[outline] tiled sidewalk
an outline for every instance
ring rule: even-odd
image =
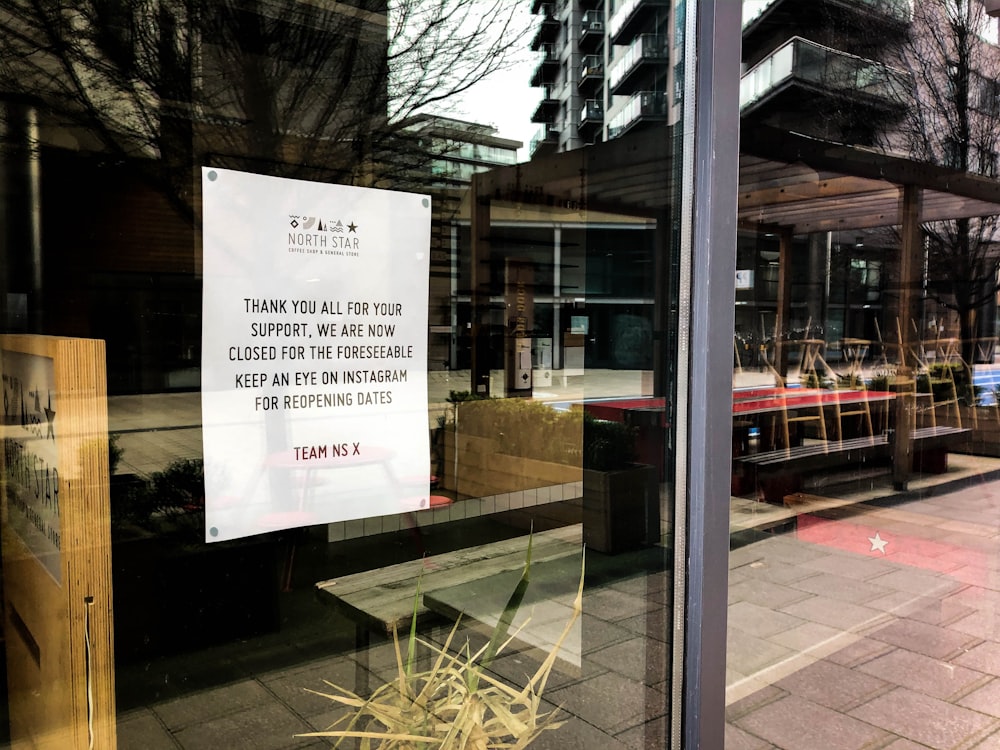
[[[660,747],[666,731],[669,617],[665,615],[669,583],[668,574],[663,572],[636,575],[595,585],[585,592],[582,624],[583,664],[579,669],[562,663],[552,674],[543,699],[545,710],[559,709],[566,724],[541,736],[531,747],[540,750],[563,748],[594,748],[620,750]],[[117,726],[120,750],[247,748],[270,750],[329,747],[327,739],[295,738],[295,734],[325,728],[340,714],[332,702],[305,690],[325,690],[324,679],[353,688],[359,665],[354,653],[307,658],[286,667],[233,680],[229,683],[121,712]],[[519,686],[537,668],[540,652],[510,648],[493,666],[493,673]],[[371,647],[361,662],[373,686],[394,679],[397,667],[394,647],[389,641]],[[176,666],[176,678],[212,659],[210,652]],[[468,639],[475,649],[485,641],[484,634],[463,628],[458,643]],[[442,625],[429,631],[426,636],[442,644],[451,628]]]
[[[893,507],[854,505],[800,520],[795,531],[734,550],[731,554],[727,750],[839,748],[850,750],[881,748],[998,748],[1000,739],[1000,484],[986,483]]]

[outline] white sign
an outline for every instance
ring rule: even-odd
[[[413,194],[275,178],[213,168],[203,168],[204,299],[203,304],[202,398],[206,499],[206,541],[220,541],[286,528],[398,513],[428,507],[430,468],[427,398],[427,359],[430,198]]]
[[[740,269],[736,271],[735,284],[737,290],[750,290],[754,288],[754,271],[751,269]]]
[[[58,449],[56,439],[56,403],[54,365],[52,358],[4,350],[0,354],[0,366],[2,370],[4,478],[6,482],[7,516],[5,520],[57,583],[61,583],[61,562]]]

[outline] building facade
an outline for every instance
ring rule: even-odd
[[[541,125],[531,150],[532,155],[566,150],[614,138],[633,129],[678,121],[683,75],[684,3],[663,2],[586,2],[538,3],[532,4],[532,11],[539,17],[530,48],[540,54],[531,78],[531,86],[542,88],[542,98],[531,119]]]

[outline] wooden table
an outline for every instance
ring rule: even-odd
[[[355,622],[359,670],[358,685],[367,685],[367,650],[372,632],[391,637],[394,630],[405,638],[415,611],[418,623],[433,615],[426,603],[426,596],[448,588],[514,571],[520,573],[525,564],[528,540],[527,535],[501,541],[467,548],[318,582],[314,585],[319,599]],[[578,524],[533,534],[532,540],[532,562],[537,563],[578,555],[582,542],[582,527]],[[415,603],[419,582],[422,597]]]
[[[532,564],[529,583],[523,599],[511,623],[509,634],[517,633],[517,640],[538,649],[546,655],[553,651],[559,638],[572,618],[574,600],[577,593],[582,562],[579,547],[574,554]],[[492,634],[523,572],[519,569],[435,590],[424,595],[423,604],[431,611],[452,619],[478,626],[488,635]],[[559,649],[558,659],[576,668],[580,668],[582,646],[581,621],[577,619]]]

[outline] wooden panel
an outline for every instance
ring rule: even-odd
[[[4,598],[12,747],[61,750],[93,747],[116,748],[114,688],[105,351],[103,341],[36,336],[0,336],[0,360],[5,398],[3,468],[6,479],[2,496]],[[57,521],[49,523],[29,509],[45,479],[50,482],[49,509],[55,508]],[[55,457],[54,467],[37,456]],[[33,536],[22,529],[33,527],[42,534]],[[33,382],[19,382],[25,372]],[[21,523],[22,532],[12,527],[12,521]],[[55,553],[47,553],[46,539]]]

